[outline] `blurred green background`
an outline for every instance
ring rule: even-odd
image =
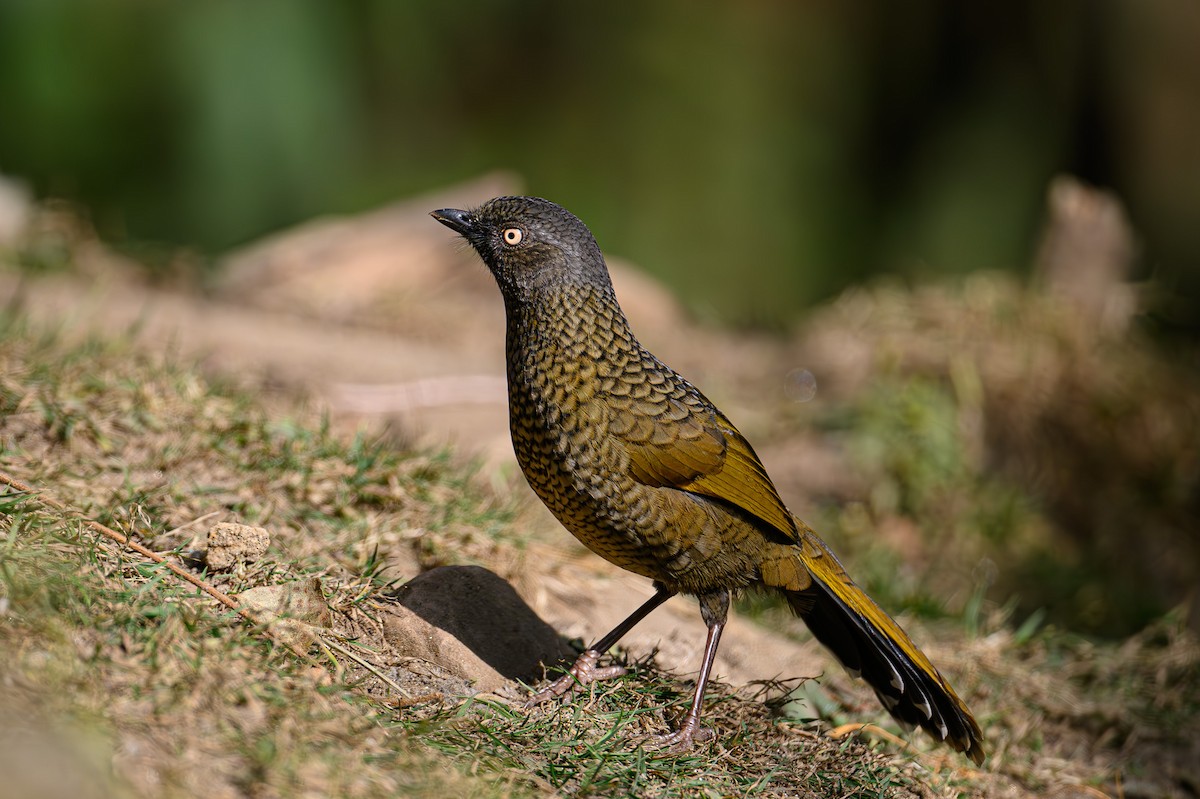
[[[1200,284],[1200,5],[1190,0],[1051,0],[1047,2],[909,2],[599,3],[365,0],[164,3],[152,0],[1,0],[0,5],[0,171],[29,181],[38,195],[78,200],[106,238],[127,247],[192,248],[209,255],[318,213],[357,211],[499,167],[523,174],[529,191],[563,203],[589,222],[605,249],[632,259],[671,283],[699,315],[740,324],[778,325],[849,284],[879,270],[918,277],[988,268],[1024,269],[1036,240],[1047,181],[1062,170],[1118,191],[1141,237],[1140,269],[1177,298],[1160,312],[1168,325],[1188,328]]]

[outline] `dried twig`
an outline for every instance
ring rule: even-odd
[[[237,600],[159,554],[124,535],[94,520],[80,518],[80,522],[89,529],[135,552],[153,562],[164,566],[177,577],[200,589],[260,629],[277,643],[282,644],[298,657],[308,660],[308,655],[293,643],[283,640],[271,632],[270,628],[249,609],[240,605]],[[24,484],[5,473],[0,471],[0,483],[8,486],[21,493],[28,495],[44,506],[67,516],[78,517],[78,512],[45,493]]]

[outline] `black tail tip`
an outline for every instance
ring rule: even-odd
[[[948,737],[941,739],[955,750],[963,754],[968,758],[978,767],[982,766],[986,758],[986,752],[983,746],[983,738],[982,733],[974,719],[965,719],[966,723],[965,735]]]
[[[986,753],[979,741],[973,740],[964,747],[958,750],[964,754],[978,767],[982,767],[986,758]]]

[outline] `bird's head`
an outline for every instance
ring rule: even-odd
[[[527,297],[541,289],[572,285],[611,286],[606,265],[594,238],[583,222],[562,207],[543,199],[531,197],[508,196],[495,198],[472,210],[444,209],[431,212],[433,218],[460,234],[476,250],[495,277],[507,299]]]

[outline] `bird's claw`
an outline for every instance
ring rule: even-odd
[[[655,748],[668,753],[677,754],[690,750],[695,744],[705,743],[714,739],[715,735],[711,729],[701,726],[698,718],[688,714],[677,731],[653,736],[649,740]]]
[[[602,653],[593,649],[585,650],[564,675],[530,697],[525,703],[525,707],[531,707],[549,700],[572,692],[578,688],[584,687],[594,682],[610,679],[626,674],[627,670],[622,666],[614,665],[601,668],[596,665]]]

